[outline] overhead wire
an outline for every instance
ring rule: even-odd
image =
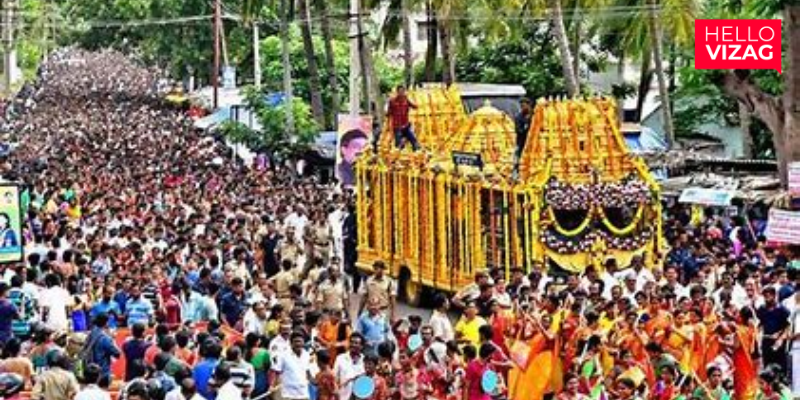
[[[87,29],[120,28],[183,24],[212,20],[214,14],[164,18],[152,18],[132,20],[73,20],[65,19],[56,13],[62,21],[55,23],[51,22],[43,23],[31,23],[23,21],[18,21],[13,25],[18,28],[29,26],[69,29]],[[598,8],[574,8],[563,14],[563,21],[582,20],[590,15],[592,19],[616,19],[640,14],[644,12],[659,14],[664,13],[664,8],[660,6],[640,5],[642,6],[613,6]],[[511,13],[498,15],[497,11],[483,10],[476,12],[459,12],[435,16],[439,19],[458,21],[472,20],[477,21],[495,20],[499,19],[513,21],[536,22],[543,22],[550,21],[549,8],[535,14],[528,13],[522,14]],[[347,22],[356,17],[347,10],[332,10],[328,16],[329,20],[335,22]],[[373,17],[383,18],[392,17],[403,17],[402,13],[398,11],[376,11],[368,13],[364,13],[368,18]],[[243,17],[224,4],[222,19],[243,22]],[[42,15],[37,11],[23,12],[15,13],[24,16],[37,17]],[[278,26],[275,22],[260,19],[253,22],[261,25]],[[308,19],[310,21],[321,21],[325,16],[315,16]],[[0,22],[0,28],[8,24],[5,22]]]

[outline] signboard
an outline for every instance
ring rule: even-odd
[[[336,155],[336,176],[342,186],[349,187],[355,185],[355,176],[354,163],[357,158],[367,147],[371,143],[372,137],[372,118],[369,116],[353,116],[346,114],[342,114],[338,116]]]
[[[726,207],[731,205],[731,201],[735,196],[735,192],[730,190],[712,189],[700,188],[694,187],[684,189],[679,198],[680,203],[696,204],[701,205]]]
[[[224,66],[222,73],[222,87],[226,89],[232,89],[236,87],[236,74],[235,67],[229,66]]]
[[[483,162],[480,154],[474,153],[462,152],[454,151],[450,154],[452,155],[453,163],[457,166],[468,166],[480,168],[483,168]]]
[[[774,208],[770,210],[765,234],[768,240],[788,244],[800,244],[800,211],[793,211],[779,210]]]
[[[800,196],[800,162],[792,162],[788,164],[788,190],[791,195]]]
[[[22,221],[21,200],[20,187],[10,184],[0,184],[0,263],[11,263],[20,262],[24,260],[22,241],[22,236],[23,232]]]

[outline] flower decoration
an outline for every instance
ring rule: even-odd
[[[652,195],[651,190],[644,181],[634,178],[629,178],[619,182],[614,182],[591,184],[571,184],[559,181],[553,178],[548,183],[545,189],[545,200],[548,205],[556,209],[571,210],[586,209],[593,205],[605,207],[618,207],[640,203],[648,203]]]

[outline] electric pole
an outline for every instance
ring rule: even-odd
[[[13,77],[16,61],[14,38],[14,32],[17,4],[17,0],[3,0],[2,21],[3,32],[2,37],[4,52],[3,67],[4,65],[5,90],[10,96],[12,92],[12,88],[14,80]]]
[[[220,51],[221,29],[221,0],[214,0],[214,55],[212,76],[213,94],[213,107],[215,111],[218,107],[219,73],[220,71]]]
[[[360,8],[359,0],[350,0],[350,64],[349,87],[349,111],[351,116],[358,116],[360,113],[360,97],[361,97],[359,80],[361,72],[360,63],[361,58],[360,56],[359,17],[358,15]]]
[[[260,63],[261,58],[260,55],[260,44],[259,21],[253,21],[253,29],[252,33],[253,37],[254,71],[254,85],[259,89],[261,88],[261,84],[262,74]]]

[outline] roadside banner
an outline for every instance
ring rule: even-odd
[[[800,162],[791,162],[788,166],[788,189],[790,194],[794,196],[800,196]]]
[[[23,230],[22,223],[21,196],[20,187],[14,184],[0,184],[0,264],[21,262],[24,258],[23,254],[22,237]]]
[[[792,211],[780,210],[774,208],[770,210],[766,231],[766,236],[769,241],[777,242],[787,244],[800,244],[800,211]]]
[[[354,186],[355,180],[354,164],[357,157],[370,145],[372,138],[372,118],[368,116],[354,116],[343,114],[338,116],[336,156],[336,176],[344,188]]]
[[[680,203],[696,204],[700,205],[726,207],[731,205],[731,201],[735,196],[735,192],[730,190],[701,188],[697,187],[691,187],[683,190],[679,198]]]

